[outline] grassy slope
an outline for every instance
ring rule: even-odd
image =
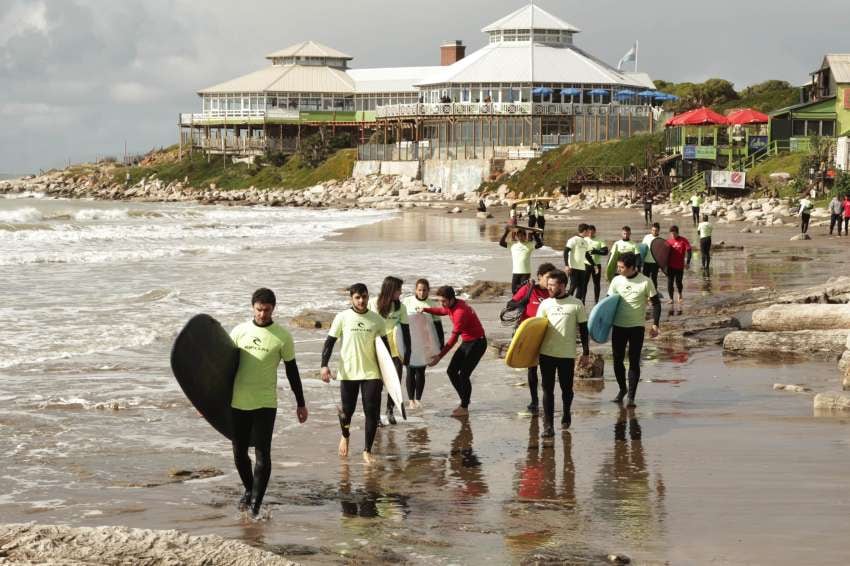
[[[246,189],[252,187],[263,189],[277,188],[300,189],[333,179],[342,180],[351,176],[356,158],[356,150],[348,149],[339,151],[315,168],[306,163],[298,156],[290,157],[280,168],[270,164],[261,167],[244,164],[236,164],[228,163],[225,169],[222,156],[212,156],[209,163],[204,155],[196,153],[181,160],[166,155],[157,163],[148,166],[116,167],[114,174],[115,181],[123,183],[129,171],[131,184],[138,182],[141,178],[153,175],[166,182],[181,181],[187,178],[190,186],[204,188],[214,183],[218,188],[228,190]]]
[[[617,166],[627,166],[633,163],[640,167],[644,166],[646,146],[651,144],[656,154],[660,153],[663,140],[663,133],[639,135],[628,139],[608,142],[570,145],[549,151],[541,158],[530,162],[525,170],[514,175],[503,183],[508,186],[509,190],[528,195],[548,193],[566,184],[572,176],[576,167],[600,165]],[[503,182],[483,183],[482,191],[495,191]]]

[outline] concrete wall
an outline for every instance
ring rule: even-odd
[[[515,159],[513,160],[505,160],[504,168],[504,172],[510,174],[521,171],[525,170],[530,160],[524,159]]]
[[[353,178],[361,178],[376,174],[389,175],[406,176],[415,179],[419,178],[419,161],[356,161],[352,175]]]
[[[490,170],[490,160],[428,160],[423,162],[422,180],[425,185],[433,185],[442,189],[442,193],[454,196],[476,191],[489,174]]]

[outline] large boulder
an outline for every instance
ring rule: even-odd
[[[752,317],[752,329],[759,331],[782,331],[815,330],[850,329],[850,304],[810,304],[806,305],[788,304],[781,304],[754,311]]]
[[[850,394],[843,392],[826,392],[815,395],[814,402],[814,409],[818,410],[835,411],[850,411]]]
[[[508,293],[512,285],[508,282],[486,281],[479,280],[463,288],[461,292],[466,295],[471,299],[497,299]]]
[[[290,325],[304,329],[329,329],[336,314],[330,312],[322,311],[306,310],[293,317],[290,321]]]
[[[724,351],[739,355],[778,358],[808,359],[823,360],[838,360],[844,352],[850,330],[803,330],[787,332],[764,332],[736,331],[727,335],[723,342]]]

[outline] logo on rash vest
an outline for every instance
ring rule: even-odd
[[[372,330],[371,328],[366,325],[363,321],[357,321],[356,323],[356,327],[352,327],[351,330],[353,332],[371,332]]]
[[[245,351],[250,351],[269,352],[269,349],[262,346],[263,343],[261,338],[257,337],[252,337],[252,344],[244,346]]]

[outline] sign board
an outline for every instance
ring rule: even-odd
[[[717,147],[711,146],[685,145],[683,149],[683,158],[686,160],[716,160],[717,156]]]
[[[711,170],[711,188],[722,188],[745,189],[746,172],[730,171],[719,171]]]
[[[753,153],[763,149],[767,147],[768,143],[768,136],[750,136],[748,139],[748,145],[749,153]]]

